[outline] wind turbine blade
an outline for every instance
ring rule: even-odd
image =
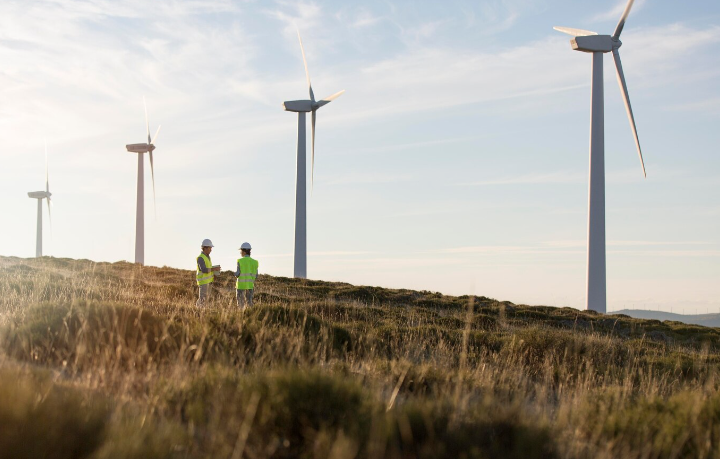
[[[555,26],[553,29],[566,34],[574,36],[582,36],[599,35],[595,32],[589,31],[581,29],[572,28]]]
[[[149,155],[151,171],[151,175],[153,188],[153,200],[155,215],[156,217],[156,199],[155,190],[154,175],[153,156],[152,151],[149,151]]]
[[[646,173],[640,145],[635,122],[629,98],[629,95],[620,58],[618,48],[613,48],[613,55],[616,66],[617,73],[617,77],[623,99],[633,135],[644,175],[646,178]]]
[[[326,97],[317,102],[318,107],[324,106],[340,96],[346,91],[342,90],[328,97]]]
[[[625,22],[629,14],[635,0],[628,0],[628,2],[616,28],[612,36],[614,39],[618,39],[624,27]]]
[[[51,229],[51,234],[52,232],[52,226],[51,207],[51,200],[49,196],[46,198],[47,200],[48,215]]]
[[[45,144],[45,152],[46,172],[46,192],[49,193],[49,182],[48,163],[47,143],[46,141]]]
[[[160,124],[153,138],[151,143],[154,145],[157,140],[157,138],[159,134],[161,127],[161,125]]]
[[[315,139],[315,134],[316,114],[316,110],[312,110],[311,127],[312,146],[311,161],[311,195],[314,189],[314,161]]]
[[[346,90],[342,90],[330,96],[324,98],[323,101],[331,102],[333,100],[342,95],[345,91]]]
[[[151,143],[150,131],[149,128],[149,120],[147,108],[146,101],[145,97],[143,95],[143,101],[145,113],[146,123],[146,127],[148,140],[148,144]]]
[[[311,82],[308,69],[306,58],[302,41],[299,30],[298,28],[297,32],[302,54],[304,65],[304,66],[306,73],[307,83],[308,83],[310,99],[311,99],[314,104],[315,101],[314,94],[312,89]]]
[[[45,141],[45,148],[46,170],[46,191],[47,195],[46,196],[47,201],[48,215],[50,224],[51,236],[52,234],[52,228],[51,205],[51,200],[49,190],[49,182],[48,161],[47,148],[47,144]]]

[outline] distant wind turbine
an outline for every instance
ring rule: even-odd
[[[143,102],[145,110],[147,137],[147,143],[130,144],[126,145],[127,152],[138,153],[137,197],[136,216],[136,233],[135,256],[135,263],[144,264],[144,161],[143,157],[144,153],[149,153],[153,191],[153,198],[155,204],[155,190],[154,179],[153,156],[153,150],[156,148],[154,144],[156,142],[161,126],[159,126],[153,138],[150,137],[149,121],[146,103],[143,97]]]
[[[46,187],[45,191],[28,192],[29,197],[37,200],[37,224],[36,247],[36,257],[42,257],[42,200],[47,198],[47,203],[48,213],[51,225],[52,225],[51,214],[51,198],[52,194],[49,190],[48,158],[47,155],[47,143],[45,147],[46,183]]]
[[[643,176],[646,176],[645,168],[626,83],[618,50],[622,44],[619,38],[633,4],[634,0],[629,0],[613,35],[601,35],[585,30],[561,27],[554,27],[554,29],[574,36],[570,43],[573,49],[592,54],[591,115],[589,188],[588,247],[587,274],[587,298],[586,309],[606,313],[606,307],[605,189],[604,156],[604,103],[603,80],[603,53],[612,52],[616,68],[618,81],[641,164]]]
[[[286,101],[282,104],[285,110],[298,113],[297,167],[296,176],[296,204],[295,227],[294,268],[294,278],[307,278],[307,251],[306,188],[306,130],[305,113],[312,112],[311,125],[312,147],[311,172],[311,187],[314,183],[314,156],[316,112],[319,108],[329,103],[344,93],[343,90],[316,102],[311,84],[303,46],[299,31],[298,35],[309,89],[310,100],[300,100]]]

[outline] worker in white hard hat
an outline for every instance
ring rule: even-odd
[[[214,246],[210,239],[204,239],[201,246],[202,250],[196,261],[197,267],[196,278],[199,289],[199,295],[196,304],[199,307],[205,305],[210,295],[211,285],[214,280],[214,272],[220,271],[220,265],[213,266],[211,261],[210,254]]]
[[[237,277],[236,290],[237,304],[242,310],[253,305],[253,299],[254,286],[258,273],[259,262],[250,256],[252,248],[249,242],[243,242],[240,248],[241,256],[237,261],[235,276]]]

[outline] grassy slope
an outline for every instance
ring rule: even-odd
[[[213,307],[197,311],[192,271],[52,258],[35,259],[0,258],[0,457],[183,457],[332,457],[337,458],[532,457],[720,457],[720,401],[717,372],[720,355],[720,330],[691,325],[601,315],[564,308],[522,306],[481,297],[452,297],[439,294],[260,276],[255,308],[242,314],[234,305],[233,276],[223,272]]]

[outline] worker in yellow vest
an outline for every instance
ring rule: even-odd
[[[241,258],[237,260],[237,263],[235,275],[237,278],[236,288],[237,290],[236,294],[238,307],[242,309],[252,306],[253,300],[254,284],[258,274],[258,270],[259,262],[250,256],[252,247],[248,242],[243,242],[240,248],[241,254]]]
[[[210,239],[204,239],[201,246],[202,250],[201,254],[197,257],[196,264],[197,264],[196,279],[199,289],[199,295],[196,303],[197,307],[204,306],[210,296],[211,285],[214,280],[214,272],[220,271],[220,265],[213,266],[211,261],[210,254],[214,246]]]

